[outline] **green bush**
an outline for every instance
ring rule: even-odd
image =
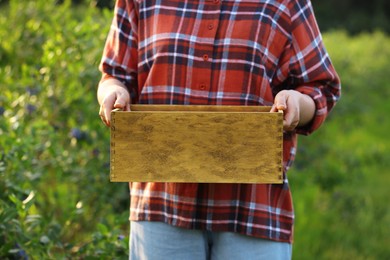
[[[72,256],[118,256],[127,254],[127,240],[125,235],[128,231],[128,189],[126,184],[112,184],[108,183],[109,157],[109,140],[108,131],[99,120],[96,98],[96,87],[100,76],[97,67],[112,15],[110,11],[100,11],[92,7],[79,6],[72,10],[69,1],[59,5],[52,1],[12,1],[1,10],[0,23],[0,86],[1,90],[0,95],[0,191],[0,256],[11,257],[24,252],[28,255],[37,257]]]
[[[0,247],[0,258],[18,259],[28,257],[34,259],[83,258],[126,258],[128,247],[128,184],[109,183],[109,134],[97,115],[96,88],[100,75],[97,68],[112,15],[111,11],[97,9],[94,4],[71,5],[71,1],[24,1],[10,0],[8,4],[1,6],[0,13]],[[364,34],[352,38],[342,31],[324,34],[327,47],[343,82],[343,96],[323,128],[309,137],[302,137],[296,163],[289,175],[294,197],[297,218],[294,259],[390,259],[389,238],[390,214],[386,199],[387,193],[390,144],[387,135],[390,123],[385,111],[389,110],[389,96],[390,38],[382,33]]]
[[[390,241],[390,210],[386,200],[390,178],[388,171],[390,164],[388,157],[390,150],[390,142],[388,135],[390,120],[386,114],[390,107],[390,75],[388,69],[390,65],[390,38],[381,33],[365,34],[349,38],[344,32],[327,33],[324,40],[343,83],[342,98],[323,128],[309,137],[300,138],[301,144],[296,163],[289,175],[294,197],[297,218],[296,227],[296,240],[294,251],[296,259],[358,259],[389,259],[390,251],[388,245]]]

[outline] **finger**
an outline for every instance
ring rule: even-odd
[[[130,111],[130,103],[126,103],[125,110],[126,111]]]
[[[118,108],[123,110],[125,109],[127,104],[126,100],[123,96],[119,96],[116,100],[113,106],[114,108]]]
[[[99,113],[99,115],[103,123],[107,126],[108,126],[105,116],[104,110],[103,106],[100,106]]]
[[[110,126],[111,116],[111,112],[114,107],[114,105],[116,101],[116,95],[114,94],[110,94],[112,95],[109,95],[103,100],[102,105],[102,112],[104,119],[105,122],[107,126]]]
[[[125,107],[126,109],[126,102],[123,101],[125,100],[118,99],[115,101],[114,108],[118,108],[124,110]]]
[[[287,108],[287,95],[282,91],[276,95],[274,102],[274,105],[277,111],[278,110],[286,110]]]
[[[111,114],[112,108],[105,107],[104,110],[104,112],[105,122],[107,126],[110,126],[111,118]]]
[[[294,112],[296,111],[292,110],[285,113],[283,123],[283,127],[285,131],[292,131],[297,127],[299,120],[299,116]]]

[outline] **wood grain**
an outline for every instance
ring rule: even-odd
[[[179,106],[137,105],[131,107],[132,112],[112,112],[111,143],[111,164],[110,179],[114,182],[196,182],[219,183],[282,183],[282,143],[283,139],[282,124],[283,116],[281,112],[276,113],[264,112],[269,111],[270,107],[212,106]]]

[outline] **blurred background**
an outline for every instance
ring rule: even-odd
[[[0,259],[126,259],[128,251],[128,184],[109,183],[109,132],[99,120],[96,87],[100,77],[97,67],[112,17],[113,0],[56,1],[52,0],[0,0]],[[289,174],[289,180],[293,191],[296,214],[295,237],[293,259],[390,259],[390,209],[389,205],[390,163],[390,121],[386,111],[390,111],[390,2],[385,0],[360,1],[354,0],[313,0],[312,2],[327,49],[343,83],[342,98],[322,128],[310,136],[301,137],[297,160]]]

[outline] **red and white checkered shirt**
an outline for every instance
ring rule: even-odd
[[[272,105],[275,94],[284,89],[294,89],[312,97],[316,105],[316,113],[311,123],[293,132],[284,133],[284,183],[276,185],[234,184],[158,183],[130,183],[131,204],[130,209],[130,220],[162,221],[178,227],[216,231],[229,231],[279,241],[292,242],[294,216],[291,196],[286,173],[295,158],[297,133],[309,134],[320,126],[340,96],[340,82],[324,47],[309,0],[121,0],[117,0],[115,14],[100,66],[104,77],[113,77],[123,82],[128,88],[133,103],[151,104],[248,105]]]

